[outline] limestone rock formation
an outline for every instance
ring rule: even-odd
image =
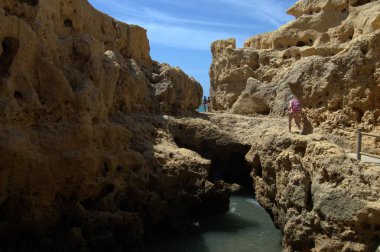
[[[97,11],[84,0],[1,0],[0,5],[0,242],[1,251],[102,251],[107,250],[118,251],[126,248],[130,251],[143,251],[143,237],[148,237],[158,229],[172,227],[185,217],[188,209],[202,202],[202,197],[220,197],[225,202],[229,194],[229,187],[222,183],[207,183],[208,161],[189,151],[163,149],[159,146],[174,144],[171,135],[167,133],[162,114],[192,114],[200,104],[202,93],[201,85],[179,69],[153,61],[149,54],[149,42],[144,28],[119,22]],[[172,208],[179,209],[173,214]]]
[[[283,251],[375,251],[379,245],[380,235],[380,166],[360,163],[348,157],[343,149],[327,141],[325,136],[317,134],[303,135],[288,133],[285,125],[287,119],[250,117],[220,113],[197,118],[170,118],[170,125],[177,144],[197,152],[214,163],[219,159],[229,167],[227,171],[220,165],[211,165],[210,172],[219,173],[219,178],[226,180],[235,179],[233,182],[252,176],[257,201],[269,212],[277,225],[283,232]],[[239,163],[242,157],[246,164],[233,167],[233,163]],[[194,139],[189,139],[187,135],[192,135]],[[252,237],[253,243],[256,237]]]
[[[358,0],[321,1],[307,0],[298,2],[287,12],[297,18],[275,31],[255,36],[246,40],[243,48],[236,48],[235,39],[215,41],[212,45],[213,62],[210,69],[212,109],[248,115],[265,114],[284,115],[287,107],[289,94],[293,94],[300,99],[313,127],[333,128],[354,126],[361,123],[370,130],[379,124],[380,84],[379,66],[380,52],[378,46],[380,39],[380,1]]]
[[[283,233],[283,250],[288,251],[375,251],[380,244],[379,179],[380,172],[378,167],[358,163],[347,156],[344,150],[327,140],[332,140],[345,146],[344,138],[355,138],[352,128],[359,126],[375,131],[380,122],[379,64],[380,52],[378,48],[380,33],[378,22],[380,15],[380,1],[307,0],[298,2],[288,12],[297,18],[276,31],[255,36],[245,41],[244,48],[236,48],[235,39],[215,41],[211,46],[213,61],[210,69],[212,110],[245,115],[284,115],[288,105],[288,98],[292,93],[301,100],[311,128],[317,128],[323,135],[312,134],[307,136],[291,135],[286,132],[286,119],[276,119],[272,117],[251,118],[228,115],[208,115],[206,122],[182,119],[180,123],[185,130],[184,134],[191,134],[202,139],[213,139],[215,145],[238,143],[250,146],[249,150],[243,154],[252,174],[256,198],[267,210]],[[184,137],[177,136],[177,143],[205,155],[200,140],[191,145]],[[375,142],[368,147],[375,151],[379,144]],[[206,126],[212,121],[217,127]],[[348,146],[352,145],[352,141],[348,140]],[[211,151],[208,147],[206,154]]]
[[[0,246],[3,251],[144,251],[144,241],[190,222],[192,216],[207,212],[218,213],[226,211],[230,192],[237,189],[236,181],[253,191],[249,173],[253,174],[257,199],[271,213],[275,221],[284,232],[284,249],[326,251],[338,250],[355,251],[374,250],[379,239],[379,169],[367,167],[347,158],[342,149],[325,141],[321,136],[295,136],[284,132],[284,119],[256,119],[235,115],[202,115],[194,119],[183,117],[198,108],[202,95],[200,84],[180,70],[154,61],[150,57],[146,31],[141,27],[121,23],[95,10],[84,0],[2,0],[0,5]],[[331,49],[322,31],[306,32],[304,37],[321,35],[320,41],[327,45],[321,49],[308,48],[263,49],[267,43],[264,37],[254,48],[236,49],[233,40],[216,42],[213,46],[214,56],[226,57],[224,61],[214,62],[212,75],[224,84],[213,83],[213,88],[226,96],[212,96],[215,108],[232,109],[236,112],[252,113],[244,104],[252,100],[249,106],[263,114],[283,111],[285,102],[278,98],[287,96],[291,91],[301,90],[306,97],[312,97],[310,104],[317,102],[314,93],[323,93],[330,84],[317,89],[314,85],[321,77],[340,81],[340,75],[325,75],[338,64],[345,65],[353,86],[359,74],[374,69],[372,80],[355,89],[347,89],[345,95],[362,94],[361,99],[343,99],[349,104],[346,116],[355,109],[361,119],[377,120],[377,114],[371,112],[372,100],[378,97],[371,91],[377,76],[372,64],[376,62],[377,23],[373,9],[378,8],[377,1],[358,7],[360,1],[352,2],[345,12],[336,16],[336,20],[344,16],[358,16],[341,22],[355,31],[351,45],[332,57],[310,56],[305,55],[310,54],[338,52],[341,48]],[[272,68],[274,55],[295,50],[305,49],[303,57],[317,57],[315,62],[278,58],[283,70]],[[322,14],[340,3],[316,2],[295,5],[293,12],[301,19],[310,6],[320,6]],[[303,75],[288,74],[289,70],[297,73],[297,66],[309,70]],[[303,78],[314,78],[310,85],[300,89]],[[370,19],[365,25],[360,22],[364,12]],[[309,110],[327,116],[327,109],[321,105],[321,111]],[[310,18],[310,25],[319,26],[313,14]],[[230,85],[235,78],[240,85]],[[257,44],[253,38],[249,44]],[[354,69],[348,64],[360,66]]]
[[[202,95],[200,84],[177,69],[152,61],[149,54],[149,44],[145,29],[134,25],[126,25],[102,14],[94,9],[85,1],[34,1],[9,0],[1,2],[1,39],[2,43],[1,54],[1,64],[2,100],[9,100],[8,106],[2,106],[2,114],[10,115],[17,113],[20,120],[31,116],[24,116],[26,108],[29,114],[49,108],[49,112],[63,104],[79,103],[77,109],[92,107],[88,117],[106,118],[109,111],[140,112],[152,112],[157,110],[157,100],[161,101],[166,113],[171,113],[175,108],[178,112],[193,111],[198,107]],[[159,75],[171,77],[162,77],[173,81],[174,91],[167,91],[171,87],[157,84]],[[158,95],[165,92],[177,93],[166,102]],[[176,87],[182,82],[186,82],[186,88]],[[95,110],[96,106],[105,108]],[[55,85],[46,85],[47,81]],[[163,71],[172,73],[166,75]]]

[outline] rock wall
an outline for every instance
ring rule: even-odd
[[[174,119],[163,114],[191,114],[200,104],[202,90],[199,84],[179,69],[153,61],[149,54],[149,45],[144,28],[121,23],[95,10],[85,0],[2,0],[0,5],[0,244],[2,251],[144,251],[144,241],[178,227],[191,227],[189,216],[206,212],[222,212],[226,210],[229,193],[238,188],[217,180],[210,182],[210,174],[218,174],[217,166],[212,163],[218,160],[218,153],[225,155],[226,162],[241,160],[242,154],[248,162],[239,173],[246,174],[247,167],[253,171],[259,201],[272,213],[276,222],[285,232],[284,249],[343,249],[357,251],[371,250],[379,239],[378,170],[362,166],[347,158],[337,146],[330,145],[321,138],[313,139],[306,136],[295,137],[283,132],[283,121],[277,124],[271,119],[259,120],[236,116],[206,116],[197,119],[193,125],[189,119]],[[234,41],[214,42],[213,51],[225,59],[229,66],[236,64],[236,69],[226,72],[222,62],[212,65],[221,72],[210,71],[212,75],[222,77],[224,90],[236,89],[235,93],[227,92],[225,97],[213,95],[213,107],[226,109],[240,107],[231,101],[259,94],[251,105],[264,115],[272,111],[282,111],[285,106],[274,93],[285,96],[297,88],[300,82],[279,89],[274,80],[287,72],[271,68],[271,54],[283,52],[272,49],[234,49]],[[343,56],[322,57],[316,67],[327,72],[324,61],[339,62],[357,64],[348,54],[357,54],[361,68],[348,68],[349,77],[360,78],[356,75],[376,61],[376,32],[357,29],[364,34],[346,43],[356,45],[342,51]],[[378,3],[374,2],[361,6],[351,3],[350,14],[357,13],[359,19],[366,10],[371,18]],[[362,86],[352,91],[365,95],[354,104],[358,109],[375,95]],[[281,54],[280,60],[297,70],[295,66],[305,66],[295,59],[283,59]],[[249,85],[240,87],[229,84],[235,77],[243,84],[249,80]],[[311,63],[309,74],[317,80],[320,76]],[[203,149],[198,153],[190,149],[191,144]],[[363,41],[368,41],[368,50],[361,51]],[[369,88],[376,82],[366,81],[365,86]],[[327,111],[322,105],[321,115],[326,115]],[[364,23],[361,27],[375,28]],[[269,89],[262,85],[266,80]],[[229,52],[235,60],[230,61]]]
[[[380,38],[379,22],[380,1],[355,0],[319,1],[308,0],[298,2],[287,12],[297,18],[276,31],[254,36],[245,41],[244,48],[236,48],[235,39],[216,41],[211,46],[213,61],[210,69],[212,109],[250,115],[259,114],[266,114],[284,115],[287,108],[289,95],[293,94],[300,99],[313,127],[335,128],[352,126],[362,122],[365,129],[372,130],[379,122],[380,86],[379,63],[380,53],[378,46]]]
[[[308,130],[315,128],[324,135],[294,136],[286,133],[286,119],[276,119],[272,117],[241,119],[237,116],[221,115],[223,122],[216,114],[211,117],[223,131],[231,133],[238,141],[251,144],[251,148],[245,157],[251,168],[257,200],[265,207],[284,234],[283,247],[284,251],[375,251],[379,244],[379,167],[360,164],[348,158],[343,150],[330,141],[336,142],[347,148],[354,147],[356,133],[353,128],[359,126],[368,131],[377,131],[380,120],[379,38],[380,1],[326,1],[299,1],[287,12],[296,18],[276,31],[254,36],[246,40],[243,48],[236,48],[235,39],[215,41],[211,46],[213,61],[210,69],[212,110],[225,111],[243,115],[267,115],[282,116],[286,114],[290,94],[299,98],[303,107]],[[364,140],[368,153],[378,153],[378,141]]]
[[[214,113],[206,117],[190,118],[174,118],[170,120],[171,129],[177,144],[198,152],[204,157],[211,160],[220,159],[225,163],[232,153],[239,153],[244,156],[250,171],[243,176],[252,175],[256,199],[270,214],[276,224],[283,231],[283,251],[375,251],[380,243],[380,171],[379,166],[359,163],[354,159],[349,158],[342,148],[327,141],[326,136],[315,134],[305,136],[286,132],[286,118],[269,118],[247,117],[222,113]],[[240,174],[239,170],[232,166],[226,174],[220,165],[218,171],[224,173],[223,180],[231,179],[231,174]],[[192,135],[194,139],[189,139],[187,135]],[[254,236],[251,241],[255,242]]]
[[[380,219],[378,189],[379,191],[379,166],[359,165],[354,161],[347,157],[343,150],[335,145],[322,140],[324,138],[304,139],[300,138],[296,141],[267,134],[263,139],[267,139],[253,145],[251,150],[246,157],[252,167],[257,199],[272,215],[276,223],[284,233],[283,248],[287,251],[374,251],[380,243]],[[273,141],[277,144],[269,143]]]
[[[198,107],[202,94],[201,85],[178,69],[152,61],[149,54],[149,44],[145,29],[134,25],[123,24],[95,10],[85,1],[34,1],[8,0],[1,2],[1,31],[0,36],[2,44],[0,74],[2,86],[1,99],[6,105],[1,107],[1,114],[5,116],[6,121],[15,120],[24,122],[37,113],[46,109],[52,120],[57,120],[53,114],[61,114],[62,110],[69,111],[68,107],[75,105],[75,110],[63,117],[75,116],[82,111],[87,115],[79,118],[86,120],[95,118],[99,120],[107,118],[108,114],[119,111],[126,112],[155,112],[161,109],[164,113],[193,111]],[[163,99],[164,93],[171,99]],[[156,105],[161,102],[161,107]]]
[[[205,195],[223,195],[228,198],[228,187],[222,183],[205,185],[209,162],[198,155],[178,148],[167,131],[163,114],[192,114],[199,105],[203,93],[199,83],[179,69],[153,61],[149,54],[149,42],[144,28],[119,22],[97,11],[84,0],[1,0],[0,5],[0,235],[1,251],[96,251],[113,250],[143,251],[143,239],[157,232],[165,233],[165,228],[174,227],[186,216],[189,207],[199,203]],[[173,146],[170,150],[161,146]],[[179,209],[174,214],[172,209]]]

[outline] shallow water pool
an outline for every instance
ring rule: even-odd
[[[200,221],[201,225],[201,233],[194,235],[179,235],[165,239],[148,247],[146,252],[240,252],[277,252],[281,251],[281,242],[282,236],[280,231],[276,229],[270,217],[262,207],[250,196],[239,196],[238,195],[230,197],[230,209],[228,213],[218,216],[209,217]]]

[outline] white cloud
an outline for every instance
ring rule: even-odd
[[[287,15],[284,11],[285,6],[284,2],[279,1],[275,0],[268,0],[264,1],[260,0],[214,0],[216,1],[223,2],[228,4],[234,7],[242,10],[242,15],[248,15],[252,16],[252,15],[256,14],[261,16],[269,22],[276,27],[278,27],[287,22],[291,19],[289,15]]]
[[[92,2],[97,3],[108,10],[109,14],[121,21],[131,24],[135,24],[147,29],[150,43],[178,48],[182,48],[202,50],[210,50],[210,45],[213,41],[233,37],[237,40],[238,48],[242,45],[243,41],[252,36],[256,30],[262,30],[265,25],[271,24],[273,29],[287,22],[291,18],[284,13],[284,6],[275,0],[197,0],[196,4],[197,8],[203,4],[219,6],[224,4],[227,10],[226,14],[231,15],[228,20],[219,12],[219,16],[211,15],[205,17],[199,16],[195,9],[190,8],[181,8],[190,10],[184,15],[174,12],[176,9],[164,8],[156,9],[147,3],[151,0],[145,0],[145,3],[140,1],[122,0],[110,0],[106,2],[102,0],[89,0]],[[178,0],[160,0],[160,3],[164,3],[172,5],[178,5]],[[245,15],[244,22],[239,18]],[[186,1],[181,5],[190,3]]]
[[[252,29],[256,27],[253,25],[249,25],[238,23],[225,22],[221,22],[213,20],[208,20],[203,18],[197,17],[191,18],[181,18],[177,17],[173,14],[168,14],[164,12],[144,6],[132,2],[126,1],[123,3],[118,2],[118,0],[115,0],[107,6],[112,10],[113,16],[120,18],[127,21],[127,23],[132,24],[132,19],[138,23],[150,21],[150,22],[163,23],[169,23],[179,25],[179,24],[188,25],[194,25],[211,26],[223,28],[224,27],[242,29]],[[173,0],[159,0],[162,2],[166,2],[175,3]],[[101,0],[92,0],[95,2]]]
[[[105,8],[101,10],[103,12],[107,10],[108,10],[108,14],[112,15],[114,17],[117,15],[127,16],[138,17],[142,17],[141,13],[142,12],[138,10],[141,9],[141,5],[126,1],[125,2],[121,2],[117,0],[109,1],[106,2],[102,0],[90,0],[91,3],[95,5],[99,5]]]
[[[165,23],[186,24],[215,26],[224,27],[237,28],[241,28],[239,29],[246,28],[244,29],[251,28],[255,27],[251,25],[251,26],[240,24],[229,23],[223,22],[219,22],[207,20],[198,19],[194,19],[178,18],[167,14],[162,12],[147,8],[144,8],[146,13],[144,16],[148,17],[153,20],[155,20],[158,22]]]
[[[157,44],[175,48],[181,48],[201,50],[210,50],[210,46],[213,41],[234,37],[242,41],[249,36],[247,35],[239,35],[221,32],[216,32],[209,30],[201,30],[194,28],[168,24],[146,23],[136,20],[127,20],[133,23],[143,27],[147,29],[148,33],[148,37],[151,45]]]

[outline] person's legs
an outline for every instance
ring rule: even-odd
[[[294,116],[295,122],[297,127],[300,131],[300,133],[302,133],[301,122],[301,113],[296,113]]]
[[[291,132],[291,122],[294,116],[294,113],[292,112],[290,112],[289,115],[288,128],[289,126],[289,132]]]

